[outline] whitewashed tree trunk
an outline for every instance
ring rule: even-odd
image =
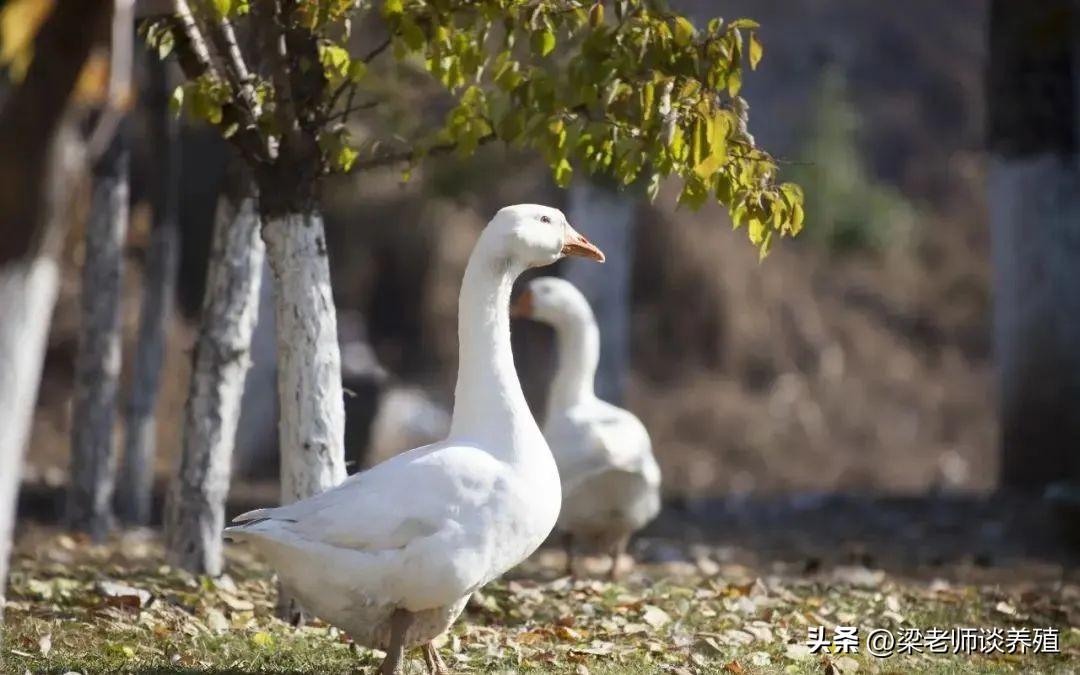
[[[69,197],[84,159],[84,148],[80,135],[72,124],[59,130],[53,149],[49,172],[49,195],[44,217],[43,234],[31,254],[0,267],[0,338],[0,410],[4,411],[4,423],[0,425],[0,505],[0,620],[3,614],[8,563],[10,554],[24,451],[29,438],[51,319],[59,285],[59,265],[56,256],[67,225]]]
[[[151,517],[156,447],[156,408],[165,348],[165,329],[172,314],[179,254],[178,210],[179,162],[180,157],[178,144],[179,122],[167,105],[170,93],[166,64],[152,54],[149,59],[150,83],[147,94],[150,100],[151,140],[157,152],[152,232],[144,267],[143,294],[137,345],[126,417],[125,451],[119,486],[118,509],[120,517],[129,524],[148,525]]]
[[[607,254],[607,260],[603,266],[576,259],[566,260],[563,277],[577,286],[590,302],[601,327],[601,349],[595,384],[597,396],[605,400],[617,403],[622,400],[630,362],[630,299],[636,213],[635,201],[631,196],[592,182],[578,180],[570,187],[567,214],[569,221]]]
[[[206,288],[185,415],[180,469],[166,500],[166,547],[170,563],[196,573],[219,576],[222,566],[222,533],[233,451],[245,379],[249,366],[249,348],[257,316],[264,248],[260,235],[260,221],[253,195],[237,193],[224,195],[218,205]]]
[[[282,503],[290,503],[321,492],[341,482],[346,476],[343,441],[345,422],[340,353],[323,221],[317,211],[266,217],[263,234],[275,283],[278,365],[280,470]],[[303,610],[285,587],[279,586],[277,612],[279,617],[294,624],[302,623],[305,618]]]
[[[103,156],[94,164],[91,214],[86,228],[81,297],[81,320],[78,350],[75,367],[71,470],[67,501],[67,521],[71,527],[88,533],[96,541],[102,540],[113,526],[112,498],[115,482],[116,460],[114,430],[121,363],[120,307],[124,244],[128,225],[129,197],[128,178],[129,156],[128,140],[122,123]]]
[[[279,441],[281,452],[281,501],[288,503],[319,493],[339,483],[346,477],[343,446],[344,430],[344,410],[339,345],[323,222],[318,212],[269,217],[264,224],[263,235],[275,281],[276,322],[278,331]]]

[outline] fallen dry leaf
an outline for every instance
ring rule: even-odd
[[[658,629],[670,622],[671,618],[669,614],[662,609],[654,605],[645,605],[643,609],[642,620],[654,629]]]

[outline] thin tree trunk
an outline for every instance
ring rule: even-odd
[[[603,267],[575,259],[568,260],[563,269],[563,277],[576,285],[588,299],[601,327],[601,348],[595,386],[597,395],[604,400],[619,403],[623,398],[630,361],[630,297],[636,212],[635,201],[628,195],[603,185],[582,180],[574,182],[569,191],[568,219],[609,255]]]
[[[113,525],[112,501],[116,467],[114,432],[120,369],[120,313],[123,267],[123,250],[129,219],[130,122],[128,118],[132,93],[133,0],[114,0],[110,44],[110,71],[107,100],[90,138],[88,150],[94,162],[91,212],[86,230],[81,295],[82,320],[76,364],[72,430],[71,475],[68,492],[67,519],[70,526],[89,533],[95,541],[103,540]]]
[[[179,253],[179,234],[177,225],[180,158],[178,143],[179,122],[167,105],[170,94],[168,70],[164,62],[152,55],[149,59],[149,86],[147,92],[151,122],[150,141],[159,152],[155,180],[152,233],[145,262],[143,292],[138,339],[126,419],[126,445],[119,489],[118,509],[122,519],[129,524],[144,525],[150,523],[156,447],[156,409],[164,351],[165,328],[172,313]]]
[[[344,434],[344,410],[339,345],[337,340],[336,313],[332,294],[323,222],[320,213],[305,213],[272,217],[265,223],[263,233],[271,266],[275,279],[280,413],[279,438],[281,453],[281,501],[288,503],[314,495],[335,485],[345,478],[343,442]]]
[[[71,527],[89,533],[96,542],[102,540],[113,527],[112,501],[116,466],[114,431],[121,362],[120,302],[123,267],[123,248],[126,236],[129,207],[128,167],[129,153],[126,125],[123,121],[104,155],[94,164],[91,212],[86,229],[81,297],[82,318],[75,369],[71,470],[67,504],[67,521]]]
[[[341,482],[346,476],[343,442],[345,422],[340,353],[323,222],[319,212],[307,212],[267,217],[263,232],[275,284],[278,362],[279,413],[279,445],[281,453],[281,502],[289,503],[317,494]],[[305,613],[286,588],[279,586],[277,612],[279,617],[295,625],[305,621]]]
[[[71,123],[58,132],[50,164],[43,230],[34,251],[26,258],[0,265],[0,314],[5,318],[0,323],[0,410],[6,411],[0,429],[0,486],[0,621],[3,617],[4,593],[24,451],[30,432],[50,323],[58,290],[60,277],[57,256],[68,221],[70,196],[85,158],[85,147],[75,124]]]
[[[1055,481],[1080,481],[1080,332],[1080,67],[1080,10],[1072,0],[993,1],[991,8],[988,96],[989,145],[988,198],[994,274],[995,311],[994,330],[996,357],[1000,374],[1002,464],[1000,476],[1004,488],[1040,492]]]
[[[232,189],[219,202],[200,327],[185,414],[180,471],[170,490],[166,510],[166,551],[170,563],[196,573],[219,575],[222,569],[222,531],[236,433],[245,379],[250,365],[249,350],[257,315],[264,251],[255,199],[248,187],[246,192]]]
[[[37,52],[24,78],[5,99],[0,114],[0,234],[0,355],[0,410],[4,410],[4,422],[0,426],[0,546],[0,616],[2,620],[7,571],[24,448],[30,432],[48,330],[59,279],[56,258],[67,222],[67,199],[74,187],[75,167],[81,167],[84,157],[81,142],[72,128],[64,132],[61,120],[77,77],[94,44],[104,36],[111,3],[107,1],[56,4],[35,37],[35,44],[50,46]]]

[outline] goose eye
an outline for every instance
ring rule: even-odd
[[[551,220],[549,216],[544,215],[544,216],[539,217],[541,222],[550,224]]]

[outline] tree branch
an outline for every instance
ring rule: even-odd
[[[111,31],[110,65],[107,98],[101,114],[90,136],[87,146],[87,156],[91,162],[96,162],[106,150],[118,130],[121,120],[129,111],[132,103],[133,47],[134,38],[133,34],[134,0],[115,0],[113,4],[113,13]]]
[[[365,63],[369,63],[386,50],[392,43],[392,35],[386,38],[384,42],[379,45],[361,59]]]
[[[366,160],[358,161],[353,165],[352,171],[361,171],[384,167],[405,162],[411,163],[422,157],[445,155],[457,150],[460,146],[456,143],[446,143],[433,146],[424,151],[417,148],[412,148],[402,151],[373,157]],[[492,133],[478,138],[477,146],[483,146],[497,140],[497,136]]]
[[[192,54],[201,66],[203,72],[207,72],[220,79],[220,75],[217,71],[207,43],[193,14],[187,0],[175,0],[175,11],[190,45]]]

